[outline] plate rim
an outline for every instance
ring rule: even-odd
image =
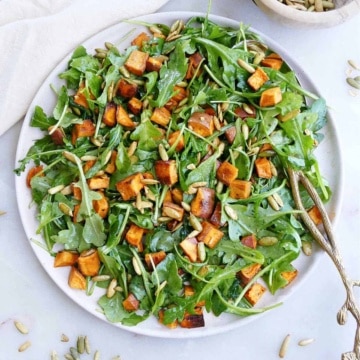
[[[55,268],[49,268],[43,260],[43,254],[50,258],[48,253],[31,240],[34,233],[30,231],[24,217],[28,215],[29,209],[25,210],[24,204],[21,200],[23,196],[25,171],[19,176],[15,175],[16,200],[22,224],[28,241],[37,259],[53,282],[60,288],[65,295],[71,299],[79,306],[92,315],[120,329],[140,335],[162,338],[194,338],[207,336],[225,332],[243,326],[272,312],[272,310],[259,314],[246,317],[237,317],[233,322],[221,326],[192,329],[169,329],[162,325],[159,329],[143,328],[141,324],[131,327],[118,323],[111,323],[99,312],[95,309],[91,310],[82,303],[75,292],[71,289],[54,278],[51,273]],[[180,11],[169,11],[144,15],[126,20],[106,28],[100,32],[89,37],[77,46],[83,45],[87,51],[93,50],[95,43],[112,40],[105,37],[114,32],[117,28],[133,26],[136,28],[143,27],[130,21],[142,21],[164,23],[169,23],[178,19],[188,19],[195,16],[207,16],[202,12]],[[15,168],[21,160],[29,147],[23,148],[24,139],[29,131],[33,129],[29,125],[35,106],[39,104],[39,99],[44,89],[51,84],[65,66],[73,53],[74,48],[71,52],[64,56],[50,72],[40,86],[32,100],[25,115],[19,136],[15,160]],[[249,27],[249,29],[259,35],[263,41],[275,50],[279,51],[300,79],[304,78],[314,93],[321,95],[320,91],[290,53],[275,40],[242,21],[222,16],[209,14],[210,20],[222,25],[237,26],[241,23]],[[333,131],[332,135],[335,141],[335,146],[338,152],[337,156],[338,162],[338,174],[337,187],[332,199],[336,213],[332,215],[333,226],[336,227],[340,214],[343,196],[343,166],[340,142],[336,129],[336,123],[329,110],[327,114],[328,122],[327,127],[331,127]],[[283,301],[287,301],[306,284],[306,279],[314,272],[325,253],[320,250],[313,253],[310,268],[302,275],[301,280],[286,289],[286,293],[276,297]],[[56,268],[56,271],[60,273],[62,269]],[[221,314],[222,318],[229,314]],[[122,35],[118,35],[119,40]]]

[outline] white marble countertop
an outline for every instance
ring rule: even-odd
[[[286,334],[291,334],[291,340],[286,359],[332,360],[340,359],[342,353],[352,350],[356,322],[350,317],[344,326],[337,325],[336,314],[346,299],[340,278],[328,257],[323,257],[310,278],[281,306],[247,325],[225,333],[196,339],[163,339],[137,335],[114,327],[89,314],[65,295],[53,282],[41,266],[31,249],[22,227],[16,203],[13,168],[15,163],[15,155],[21,122],[0,137],[0,210],[6,212],[0,219],[0,360],[31,359],[50,359],[51,350],[56,350],[61,360],[70,346],[74,346],[78,335],[88,335],[93,351],[97,348],[101,353],[101,359],[112,359],[118,354],[122,360],[145,359],[149,360],[168,359],[176,360],[192,358],[199,360],[224,358],[253,360],[260,359],[274,360],[279,358],[278,353],[280,345]],[[346,60],[353,59],[360,63],[360,16],[332,29],[314,30],[303,30],[286,28],[270,20],[249,0],[214,0],[211,13],[249,24],[274,39],[294,57],[313,80],[331,108],[336,122],[341,146],[344,173],[343,202],[335,232],[344,261],[351,277],[360,280],[360,163],[358,159],[360,152],[360,90],[357,96],[350,96],[345,79],[349,66]],[[171,0],[159,11],[207,11],[207,0]],[[20,334],[14,327],[13,320],[18,319],[27,325],[31,331],[26,335]],[[305,338],[315,338],[313,343],[305,347],[298,346],[296,342]],[[32,346],[24,352],[18,352],[18,347],[26,341],[31,341]],[[71,339],[68,343],[60,342],[60,336],[64,333]],[[83,355],[80,359],[92,359],[93,357]]]

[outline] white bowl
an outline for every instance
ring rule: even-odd
[[[306,28],[326,28],[341,24],[356,15],[360,12],[360,0],[334,0],[335,4],[335,9],[322,12],[314,12],[299,10],[275,0],[254,0],[254,1],[262,11],[281,24],[293,27]]]

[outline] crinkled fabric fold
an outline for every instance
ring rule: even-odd
[[[117,23],[122,20],[154,12],[169,0],[132,0],[131,4],[121,0],[56,0],[0,0],[0,7],[0,136],[24,116],[39,87],[57,63],[76,47],[88,38],[106,28]]]

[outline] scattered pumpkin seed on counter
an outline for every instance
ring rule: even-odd
[[[295,9],[303,11],[316,12],[322,12],[330,10],[335,9],[335,1],[333,0],[277,0],[285,5],[286,5]]]
[[[69,267],[67,283],[75,291],[85,291],[90,297],[96,293],[98,303],[108,321],[132,327],[152,316],[171,330],[177,327],[192,328],[205,326],[205,310],[218,316],[225,312],[240,316],[255,315],[279,305],[260,306],[263,293],[275,294],[293,282],[299,273],[292,262],[303,254],[302,243],[314,241],[298,215],[288,183],[287,168],[301,169],[311,180],[325,203],[331,198],[331,190],[320,172],[314,152],[323,138],[321,130],[327,123],[325,101],[300,86],[296,75],[280,55],[263,42],[260,36],[241,23],[237,28],[222,27],[206,17],[192,17],[186,21],[178,20],[170,27],[164,24],[135,24],[141,27],[131,40],[131,45],[122,52],[109,42],[91,54],[82,45],[76,49],[59,77],[65,82],[56,92],[57,102],[52,114],[47,115],[39,105],[35,107],[30,125],[43,131],[16,170],[17,175],[26,170],[26,182],[39,212],[38,220],[49,255],[54,257],[54,267]],[[304,193],[303,201],[310,216],[318,223],[319,213],[310,197]]]

